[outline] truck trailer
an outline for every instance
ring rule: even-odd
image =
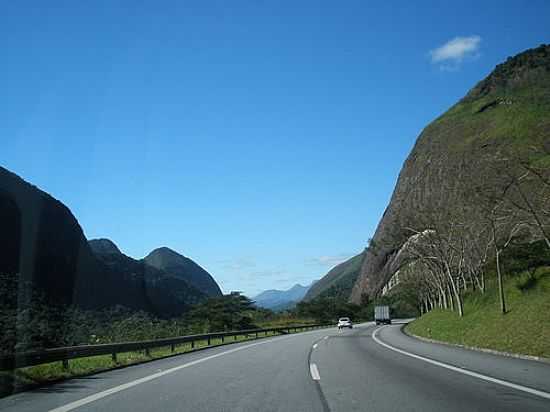
[[[389,306],[375,306],[374,314],[374,318],[376,325],[383,324],[391,324],[390,310]]]

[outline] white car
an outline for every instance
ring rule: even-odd
[[[337,325],[339,329],[345,328],[349,328],[352,329],[353,327],[351,320],[347,317],[342,317],[344,318],[340,318]]]

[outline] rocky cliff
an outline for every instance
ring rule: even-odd
[[[455,105],[425,128],[418,138],[401,171],[390,202],[377,228],[351,296],[352,301],[359,303],[362,295],[376,296],[392,274],[392,263],[399,249],[406,240],[401,231],[416,218],[415,214],[429,208],[444,210],[450,210],[465,204],[464,194],[469,186],[482,180],[492,172],[494,161],[504,153],[528,154],[532,147],[542,147],[544,152],[550,150],[550,45],[542,45],[537,48],[525,51],[497,66],[491,74],[472,89]]]

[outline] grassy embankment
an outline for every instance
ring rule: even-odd
[[[406,329],[410,333],[418,336],[451,343],[512,353],[550,358],[550,268],[540,268],[531,276],[527,273],[507,279],[505,283],[505,291],[508,309],[506,314],[501,315],[496,285],[491,280],[486,294],[470,293],[465,298],[465,315],[460,319],[456,313],[449,310],[434,310],[409,324]]]

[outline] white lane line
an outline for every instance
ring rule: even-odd
[[[313,345],[313,349],[316,349],[318,345],[317,343]]]
[[[372,332],[372,337],[375,342],[391,350],[416,359],[444,368],[470,376],[483,380],[494,383],[521,391],[547,399],[550,399],[550,393],[528,387],[485,375],[462,368],[457,367],[421,356],[401,350],[383,342],[376,336],[381,327]]]
[[[302,335],[311,334],[319,331],[310,331],[292,335],[274,338],[267,340],[242,346],[212,355],[193,361],[159,372],[144,377],[97,393],[81,399],[53,409],[49,410],[49,412],[68,412],[90,403],[138,385],[161,377],[188,367],[196,365],[207,361],[213,359],[253,347],[265,344],[296,337]]]
[[[310,373],[313,380],[315,380],[319,381],[320,379],[320,375],[317,367],[315,363],[311,363],[310,366]]]
[[[326,340],[330,337],[328,336],[326,336],[322,339]]]

